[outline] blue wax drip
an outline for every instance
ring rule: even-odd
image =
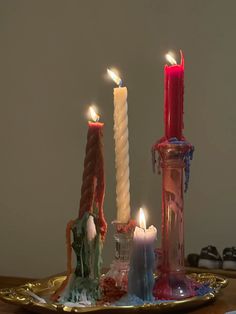
[[[193,158],[193,156],[194,148],[190,149],[186,154],[184,159],[185,165],[185,187],[184,192],[187,192],[189,183],[190,171],[190,162]]]
[[[187,192],[189,184],[190,172],[190,162],[193,158],[194,147],[192,145],[192,148],[187,152],[186,153],[184,157],[185,167],[185,179],[184,186],[185,184],[184,192]],[[178,144],[188,144],[188,142],[179,140],[176,138],[170,138],[169,141],[169,143]]]
[[[153,274],[155,261],[154,249],[153,248],[153,243],[140,242],[136,242],[134,245],[132,254],[130,262],[130,268],[128,276],[128,295],[135,296],[144,301],[149,302],[153,302],[154,298],[152,293],[154,284],[154,278]]]
[[[208,285],[210,284],[203,284],[198,288],[196,290],[196,295],[199,296],[203,296],[211,292],[213,292],[213,289]]]
[[[113,304],[116,306],[120,306],[131,305],[135,306],[139,305],[143,305],[144,303],[145,302],[138,297],[134,295],[128,294],[127,294]]]
[[[150,301],[143,300],[136,296],[137,295],[126,294],[120,299],[111,305],[116,306],[140,306],[146,304],[155,304],[170,303],[174,301],[175,300],[154,300],[150,302]]]
[[[136,296],[136,295],[128,293],[120,299],[113,304],[113,306],[140,306],[144,304],[159,304],[171,302],[174,302],[174,300],[154,300],[150,301],[146,300],[143,300]],[[215,291],[214,290],[214,289],[210,287],[211,286],[207,283],[203,283],[205,284],[197,285],[194,289],[197,297],[198,296],[203,296],[208,294]]]

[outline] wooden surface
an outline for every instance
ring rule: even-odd
[[[28,282],[33,280],[35,280],[31,278],[15,277],[0,276],[0,289],[3,288],[8,288],[18,286]]]
[[[222,314],[226,312],[236,310],[236,279],[229,279],[229,285],[224,289],[222,291],[215,302],[195,310],[185,312],[183,313],[204,314]],[[22,278],[0,277],[0,288],[11,287],[23,284],[28,281],[33,279]],[[28,312],[20,307],[4,303],[0,300],[0,314],[13,314],[11,313],[20,314],[24,314],[31,313],[33,312]]]

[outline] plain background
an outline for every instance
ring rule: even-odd
[[[104,78],[107,66],[114,66],[118,68],[128,89],[130,147],[131,205],[134,217],[140,205],[145,205],[149,212],[148,224],[155,224],[158,228],[158,237],[160,241],[161,205],[161,177],[152,173],[150,149],[153,143],[163,135],[163,78],[164,54],[170,50],[178,52],[180,48],[184,51],[186,68],[185,75],[185,135],[196,147],[194,159],[192,163],[190,187],[185,199],[185,233],[186,253],[199,251],[204,245],[213,244],[221,251],[226,246],[236,245],[235,233],[236,213],[235,183],[236,85],[235,0],[98,0],[49,0],[0,0],[0,253],[0,275],[9,275],[41,277],[64,271],[66,266],[65,231],[66,223],[77,216],[87,129],[86,111],[90,102],[95,102],[105,123],[105,160],[107,186],[105,204],[105,212],[109,225],[109,233],[106,240],[104,252],[105,264],[109,265],[114,253],[113,231],[110,223],[115,217],[115,180],[113,126],[113,83]]]

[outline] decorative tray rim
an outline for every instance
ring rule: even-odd
[[[46,310],[50,311],[65,312],[74,312],[81,313],[109,311],[110,312],[120,310],[125,311],[129,310],[136,311],[148,310],[163,311],[163,310],[168,311],[178,310],[197,307],[214,300],[222,289],[226,287],[228,283],[228,280],[220,276],[209,273],[193,273],[188,275],[202,283],[207,282],[212,286],[213,290],[201,296],[195,296],[187,299],[179,300],[173,300],[161,301],[161,303],[147,303],[140,305],[124,305],[120,306],[108,305],[99,305],[83,307],[76,306],[74,307],[61,304],[48,302],[44,303],[40,302],[40,296],[50,295],[55,291],[59,284],[65,279],[65,275],[57,276],[53,276],[43,279],[29,281],[25,284],[16,287],[0,289],[0,300],[19,306],[30,309],[35,312],[42,312]],[[35,299],[34,295],[39,296],[39,300]]]

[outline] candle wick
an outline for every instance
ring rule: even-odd
[[[118,84],[119,88],[121,88],[123,84],[122,79],[120,79],[119,86]]]

